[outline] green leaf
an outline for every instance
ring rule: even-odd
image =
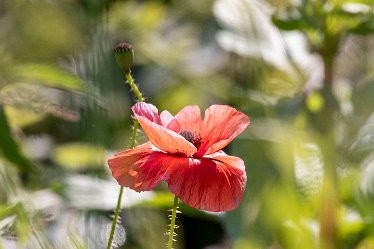
[[[298,19],[291,19],[287,20],[279,19],[273,16],[272,21],[276,27],[277,26],[279,29],[287,31],[298,30],[304,30],[311,27],[304,20]]]
[[[1,204],[0,207],[0,220],[15,214],[16,213],[15,210],[14,206],[12,206],[8,204]],[[0,225],[0,229],[2,228]]]
[[[372,33],[374,30],[374,18],[372,14],[368,14],[360,12],[355,13],[349,12],[345,10],[340,8],[336,8],[330,12],[326,19],[326,23],[329,29],[335,33],[340,33],[344,31],[350,32],[358,34],[365,35]]]
[[[370,18],[368,18],[368,19],[361,22],[360,24],[353,28],[349,30],[350,32],[361,35],[367,35],[373,33],[374,33],[374,17]]]
[[[19,146],[12,136],[10,127],[6,116],[4,110],[3,106],[0,106],[0,152],[4,157],[21,171],[24,172],[31,172],[36,170],[33,164],[27,157],[23,155]]]
[[[86,93],[88,89],[86,83],[77,76],[52,65],[38,64],[23,64],[25,65],[15,66],[10,69],[11,77],[17,81],[21,81],[44,85],[68,91],[75,91],[79,92]]]

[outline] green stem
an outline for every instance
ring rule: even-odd
[[[176,217],[178,201],[178,197],[176,195],[174,198],[174,203],[172,213],[170,228],[169,234],[168,245],[167,249],[172,249],[173,238],[174,236],[174,232]]]
[[[133,128],[131,138],[130,144],[130,148],[134,148],[135,147],[136,139],[137,131],[139,124],[139,122],[135,119],[133,123]]]
[[[325,101],[325,108],[321,114],[324,118],[323,121],[324,123],[320,130],[320,136],[323,138],[322,141],[318,141],[324,162],[324,180],[320,208],[320,230],[321,248],[330,249],[339,248],[338,241],[338,211],[339,205],[337,175],[337,169],[336,165],[338,160],[335,142],[336,140],[334,130],[334,126],[335,122],[334,117],[339,110],[338,101],[333,93],[334,71],[334,59],[337,53],[333,53],[334,56],[330,57],[323,57],[324,65],[324,88],[321,90]]]
[[[107,249],[110,249],[112,245],[113,240],[116,227],[120,209],[121,209],[121,203],[124,186],[121,186],[119,192],[117,203],[114,216],[112,223],[110,234],[107,246]],[[137,98],[138,103],[139,102],[143,101],[143,98],[141,93],[135,83],[132,77],[130,71],[129,73],[125,73],[125,75],[131,88],[135,94]],[[137,130],[139,125],[139,122],[135,119],[133,124],[133,128],[131,136],[130,144],[130,148],[134,148],[136,141]]]
[[[140,102],[143,101],[143,98],[141,93],[135,83],[131,75],[131,72],[127,73],[125,73],[125,75],[130,86],[136,96],[138,101]]]
[[[111,249],[113,239],[116,226],[119,214],[121,201],[124,187],[122,185],[120,188],[119,195],[117,200],[117,204],[114,217],[112,223],[111,230],[107,246],[107,249]]]

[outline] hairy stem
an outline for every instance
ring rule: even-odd
[[[141,93],[135,83],[132,76],[131,75],[130,71],[129,73],[126,73],[125,75],[130,86],[137,98],[137,101],[141,102],[142,100],[143,102],[143,98]]]
[[[124,186],[121,186],[119,192],[117,203],[111,228],[107,246],[107,249],[111,249],[118,218],[121,207],[121,203]],[[125,75],[130,86],[137,98],[138,103],[139,102],[143,101],[143,98],[141,93],[135,83],[132,77],[130,71],[129,73],[125,73]],[[139,122],[135,119],[134,118],[133,127],[130,143],[130,148],[134,147],[136,142],[137,128],[138,130]]]
[[[122,185],[120,188],[119,195],[117,201],[117,205],[115,211],[114,217],[112,223],[110,234],[107,246],[107,249],[110,249],[112,245],[113,237],[114,239],[114,234],[116,227],[117,222],[119,214],[121,201],[124,187]]]
[[[174,235],[174,231],[176,218],[177,208],[178,202],[178,198],[176,195],[174,198],[174,203],[172,213],[170,228],[169,235],[168,244],[167,249],[172,249],[173,239]]]

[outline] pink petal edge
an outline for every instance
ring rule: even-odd
[[[151,143],[161,150],[169,153],[176,154],[181,153],[189,156],[195,153],[197,150],[195,146],[186,140],[186,139],[175,132],[164,127],[160,118],[157,113],[158,112],[157,108],[152,105],[143,102],[139,102],[132,107],[135,116],[144,130]],[[166,115],[169,115],[164,113],[163,118],[167,118]]]
[[[201,131],[203,123],[202,119],[201,118],[201,112],[199,107],[195,105],[193,106],[186,106],[175,115],[174,119],[169,123],[168,128],[173,130],[177,132],[178,133],[182,131],[189,131],[200,134],[201,136]]]

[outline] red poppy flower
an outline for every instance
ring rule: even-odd
[[[108,163],[114,177],[120,185],[139,191],[151,190],[162,180],[166,181],[170,190],[183,201],[194,208],[210,211],[227,211],[236,208],[242,199],[246,181],[246,176],[244,162],[239,158],[225,154],[221,149],[227,145],[250,124],[248,117],[244,114],[231,107],[224,105],[212,105],[205,112],[205,116],[202,121],[199,106],[188,106],[184,108],[174,117],[167,111],[163,111],[159,116],[157,107],[140,101],[132,107],[135,116],[144,130],[150,141],[134,148],[122,151],[109,158]]]

